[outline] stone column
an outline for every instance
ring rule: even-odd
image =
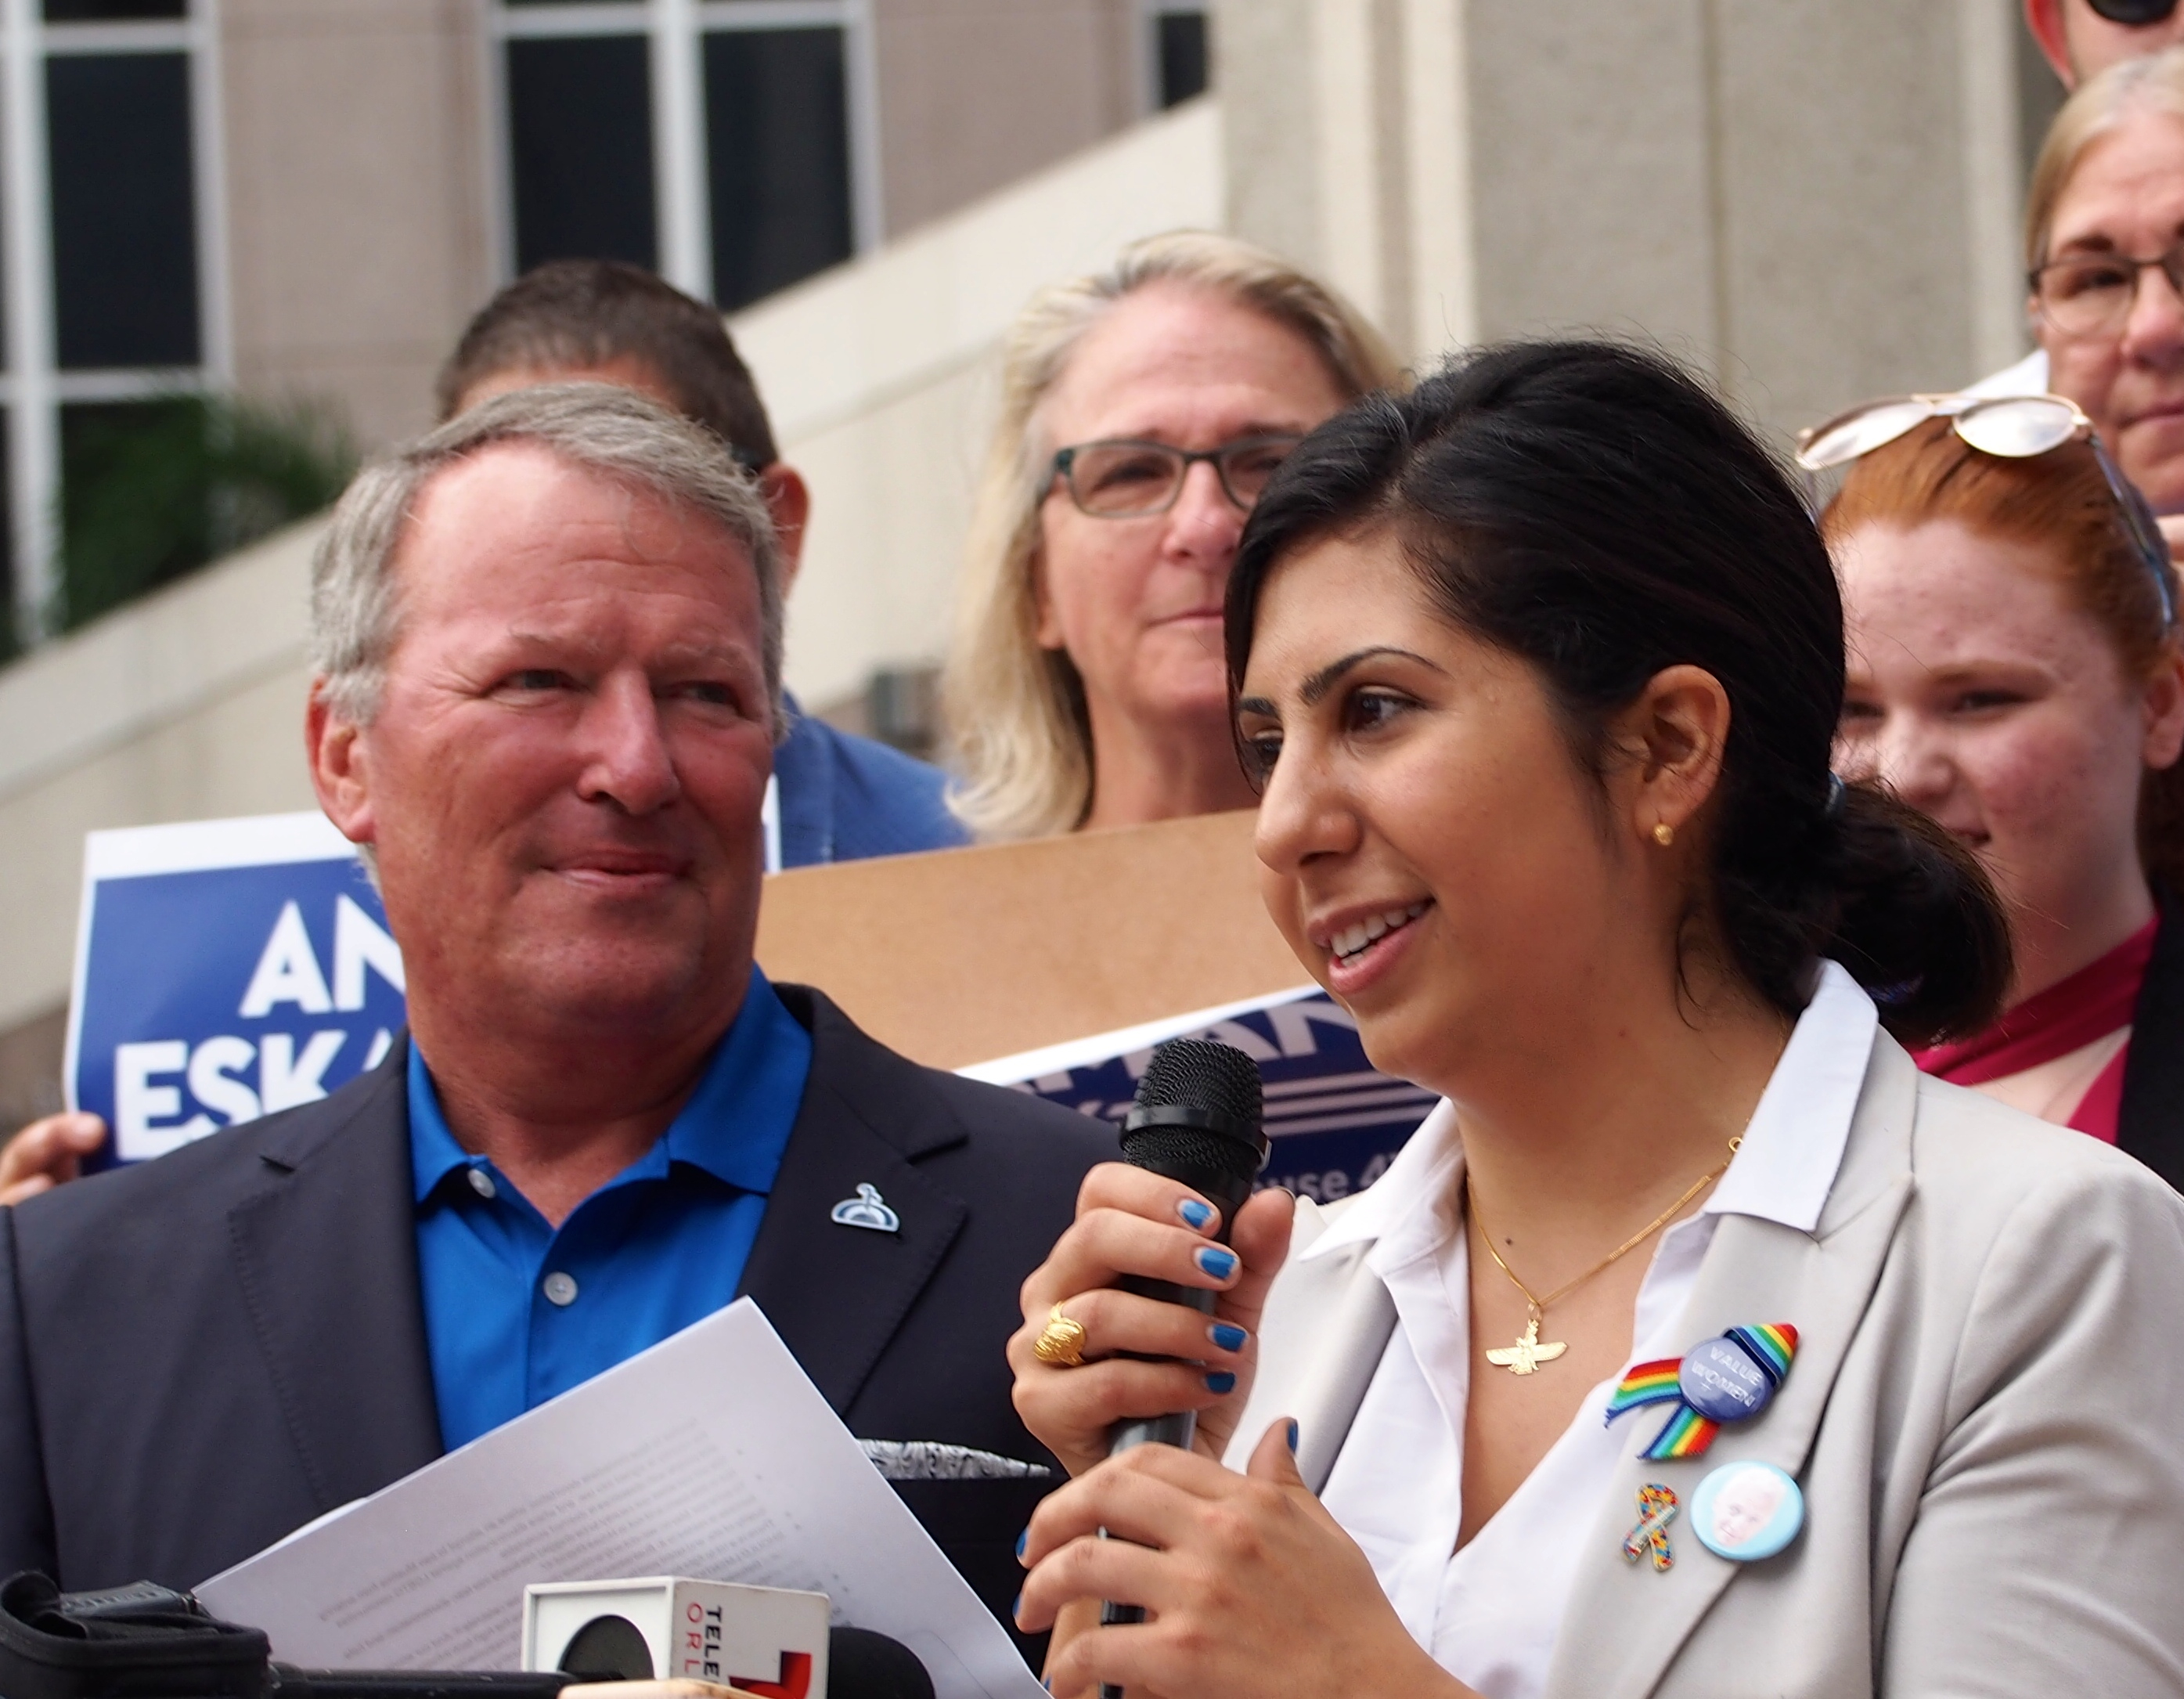
[[[1961,384],[2015,357],[2025,345],[2015,226],[2023,170],[2014,0],[1628,0],[1617,7],[1481,0],[1220,0],[1216,28],[1232,229],[1286,252],[1340,286],[1421,360],[1476,338],[1584,331],[1649,337],[1712,376],[1757,419],[1780,431],[1879,392]]]

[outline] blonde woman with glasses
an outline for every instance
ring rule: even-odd
[[[1251,806],[1254,798],[1237,759],[1228,718],[1221,629],[1223,598],[1245,519],[1273,471],[1302,436],[1358,396],[1401,381],[1393,353],[1353,307],[1271,253],[1220,235],[1183,231],[1132,243],[1106,271],[1045,287],[1025,307],[1006,339],[1001,407],[973,517],[957,638],[944,682],[944,700],[963,777],[950,805],[983,838],[1020,838]]]
[[[2084,409],[2126,474],[2161,515],[2184,514],[2184,46],[2114,65],[2083,85],[2056,116],[2039,154],[2027,200],[2026,247],[2031,315],[2048,366],[2048,387]]]

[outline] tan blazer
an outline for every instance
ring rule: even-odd
[[[1681,1324],[1684,1348],[1741,1323],[1791,1322],[1800,1331],[1794,1368],[1770,1407],[1750,1424],[1726,1428],[1703,1459],[1647,1463],[1635,1457],[1661,1423],[1652,1410],[1629,1417],[1625,1456],[1577,1572],[1546,1688],[1550,1699],[1788,1696],[2038,1696],[2038,1699],[2176,1699],[2184,1693],[2184,1201],[2137,1162],[2084,1135],[2055,1128],[1918,1073],[1903,1050],[1879,1037],[1841,1167],[1816,1234],[1734,1214],[1720,1220]],[[1358,1244],[1284,1270],[1262,1318],[1260,1365],[1231,1461],[1282,1414],[1301,1420],[1300,1463],[1315,1490],[1324,1483],[1394,1323],[1393,1305]],[[1676,1561],[1666,1574],[1622,1556],[1642,1484],[1665,1480],[1684,1500],[1713,1468],[1744,1457],[1772,1462],[1798,1478],[1807,1499],[1805,1529],[1777,1558],[1742,1565],[1712,1555],[1684,1525],[1672,1528]],[[1312,1242],[1344,1206],[1301,1206],[1295,1249]]]

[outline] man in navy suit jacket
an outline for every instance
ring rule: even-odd
[[[407,966],[410,1033],[375,1071],[322,1101],[227,1131],[155,1162],[66,1186],[0,1213],[0,1568],[39,1567],[74,1589],[147,1578],[186,1587],[745,1292],[755,1298],[831,1403],[862,1437],[967,1447],[968,1479],[903,1482],[903,1495],[997,1612],[1014,1590],[1013,1540],[1042,1484],[1021,1467],[1045,1461],[1014,1417],[1004,1355],[1019,1283],[1070,1218],[1083,1171],[1112,1149],[1103,1128],[1031,1099],[918,1067],[868,1039],[816,991],[771,984],[752,962],[762,865],[760,809],[781,723],[779,587],[772,523],[759,491],[712,437],[627,390],[592,384],[527,389],[484,404],[359,478],[343,498],[315,567],[309,748],[321,805],[373,866]]]

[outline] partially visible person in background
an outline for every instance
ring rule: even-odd
[[[638,267],[609,260],[558,260],[539,266],[500,291],[471,321],[436,380],[437,416],[442,422],[484,400],[516,388],[579,379],[612,382],[639,392],[712,431],[757,478],[779,538],[784,594],[798,572],[811,503],[801,476],[781,460],[755,384],[716,312]],[[844,733],[802,712],[793,694],[783,693],[790,730],[774,752],[781,866],[788,867],[955,847],[968,838],[944,801],[944,774],[880,742]],[[31,1122],[0,1150],[0,1207],[73,1179],[107,1135],[97,1116],[64,1112]]]
[[[2026,252],[2037,334],[2049,359],[2049,388],[2083,407],[2127,475],[2159,514],[2184,514],[2184,47],[2120,64],[2086,84],[2058,114],[2037,160],[2027,203]]]
[[[2065,90],[2075,90],[2084,81],[2126,60],[2155,54],[2184,40],[2184,22],[2176,0],[2025,0],[2025,23]],[[2041,393],[2050,388],[2048,349],[2037,345],[2024,358],[1970,387],[1968,393],[1984,394]]]
[[[2184,1188],[2184,672],[2176,621],[2177,579],[2145,520],[2133,525],[2081,429],[2046,451],[2020,457],[1983,451],[1999,409],[2020,447],[2048,400],[1996,401],[1969,414],[1927,420],[1857,459],[1822,518],[1845,598],[1850,666],[1836,765],[1847,777],[1878,782],[1956,834],[1979,858],[2006,901],[2015,966],[2006,1011],[1993,1026],[1962,1041],[1915,1052],[1923,1069],[2117,1145]]]
[[[0,1206],[9,1206],[79,1177],[82,1161],[103,1145],[107,1131],[104,1122],[96,1114],[65,1111],[44,1117],[26,1125],[0,1150]]]
[[[2030,316],[2040,345],[2032,357],[1970,387],[1968,393],[1987,396],[2051,392],[2070,398],[2090,415],[2125,471],[2161,515],[2173,547],[2184,536],[2184,46],[2114,63],[2078,89],[2052,122],[2036,164],[2027,199],[2025,236]]]
[[[640,268],[611,260],[556,260],[538,267],[502,290],[471,321],[436,381],[441,421],[495,394],[540,383],[589,378],[631,387],[713,431],[758,478],[781,542],[785,588],[797,575],[811,509],[808,490],[800,474],[780,459],[765,406],[717,312]],[[944,805],[943,772],[881,743],[842,732],[803,712],[788,696],[791,730],[775,754],[782,865],[786,867],[954,847],[967,837]]]
[[[2153,54],[2184,41],[2184,16],[2180,16],[2177,0],[2025,0],[2024,13],[2027,27],[2066,89],[2070,89],[2124,59]]]
[[[1361,394],[1401,382],[1393,352],[1352,306],[1273,254],[1222,235],[1182,231],[1132,243],[1107,271],[1050,286],[1033,298],[1006,337],[1000,409],[971,526],[955,647],[943,679],[944,709],[963,777],[952,805],[982,838],[1020,838],[1251,806],[1228,719],[1221,628],[1223,598],[1245,519],[1270,474],[1301,436]]]

